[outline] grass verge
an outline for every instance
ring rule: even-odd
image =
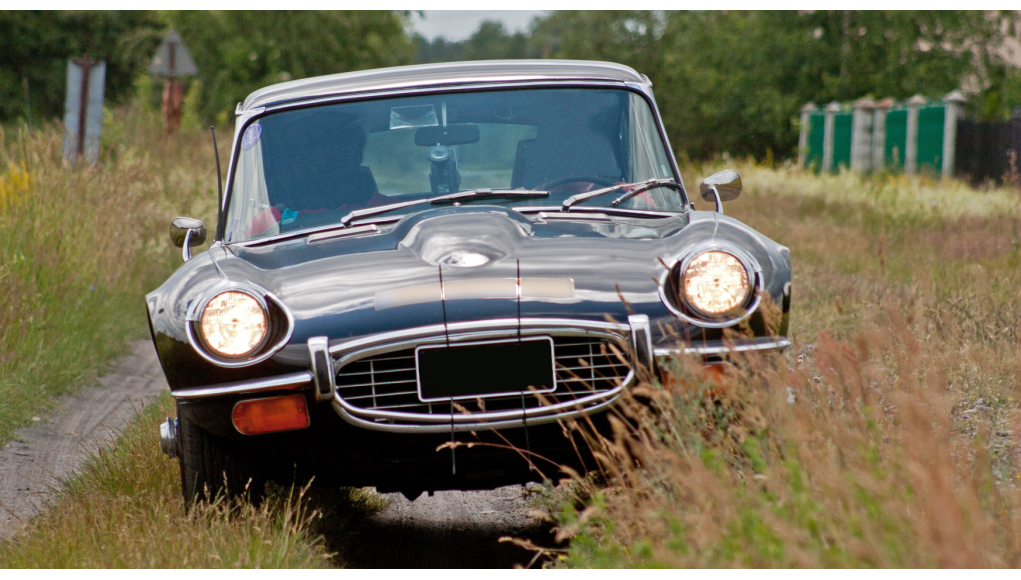
[[[322,513],[312,508],[297,490],[276,488],[260,508],[223,502],[199,505],[189,513],[184,512],[177,465],[159,452],[158,425],[165,416],[173,414],[174,404],[168,393],[141,412],[118,438],[115,445],[90,457],[81,471],[62,482],[51,506],[8,540],[0,542],[0,566],[16,568],[170,568],[189,567],[208,568],[235,567],[298,568],[327,566],[331,560],[314,528]]]
[[[124,350],[126,339],[146,336],[143,296],[169,275],[180,263],[165,232],[171,218],[180,212],[209,221],[215,210],[215,179],[208,142],[201,133],[186,133],[169,140],[161,135],[156,119],[131,108],[109,114],[105,124],[106,135],[100,162],[94,166],[71,166],[62,158],[62,134],[57,126],[7,135],[0,129],[0,401],[0,445],[21,425],[50,408],[54,397],[73,390],[89,379],[109,360]]]
[[[928,213],[924,180],[905,180],[894,205],[866,193],[887,177],[821,176],[753,168],[743,171],[749,194],[724,209],[792,249],[794,271],[793,346],[783,357],[745,359],[722,380],[709,380],[696,360],[674,360],[668,381],[637,387],[621,409],[613,438],[600,438],[578,423],[599,451],[598,479],[568,478],[561,487],[547,490],[545,504],[557,522],[559,539],[571,541],[560,563],[572,567],[1019,567],[1021,559],[1021,451],[1021,247],[1013,205],[987,203],[990,192],[975,192],[949,181],[953,211]],[[1013,203],[1014,190],[998,190],[991,193]]]

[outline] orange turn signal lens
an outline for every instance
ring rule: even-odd
[[[302,429],[308,427],[310,423],[305,397],[301,394],[258,399],[242,400],[235,404],[232,413],[233,424],[240,433],[247,435]]]

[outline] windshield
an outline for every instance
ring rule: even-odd
[[[437,94],[322,105],[264,115],[243,132],[227,217],[226,242],[241,241],[338,223],[351,211],[475,189],[549,190],[550,196],[485,197],[460,203],[555,207],[574,194],[654,178],[675,178],[648,103],[640,96],[627,90],[559,88]],[[620,204],[619,208],[682,211],[681,197],[675,189],[660,187],[645,191]],[[588,199],[578,205],[608,207],[616,194]],[[401,208],[394,216],[434,209],[428,203]]]

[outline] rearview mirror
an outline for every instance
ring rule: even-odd
[[[701,196],[704,201],[711,201],[715,200],[712,190],[714,186],[721,202],[731,201],[739,197],[742,190],[742,183],[741,178],[738,172],[731,169],[727,169],[714,174],[704,179],[700,186],[700,192]]]
[[[174,246],[183,248],[182,254],[184,261],[188,261],[191,257],[190,247],[199,246],[206,242],[207,235],[206,228],[201,220],[185,217],[177,217],[172,220],[170,228],[170,238]]]
[[[415,134],[415,143],[419,146],[431,146],[439,144],[448,146],[474,143],[480,140],[479,126],[472,124],[457,124],[455,125],[423,127],[418,129]]]

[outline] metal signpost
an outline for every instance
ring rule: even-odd
[[[162,115],[165,135],[170,135],[176,132],[180,124],[182,113],[182,106],[184,90],[184,83],[177,79],[181,77],[197,75],[198,70],[181,36],[175,31],[171,30],[165,37],[148,67],[148,71],[151,75],[166,77],[162,101]]]
[[[106,61],[96,61],[86,53],[82,58],[68,60],[67,88],[64,120],[65,136],[63,151],[65,157],[74,163],[82,156],[90,163],[98,161],[103,109]]]

